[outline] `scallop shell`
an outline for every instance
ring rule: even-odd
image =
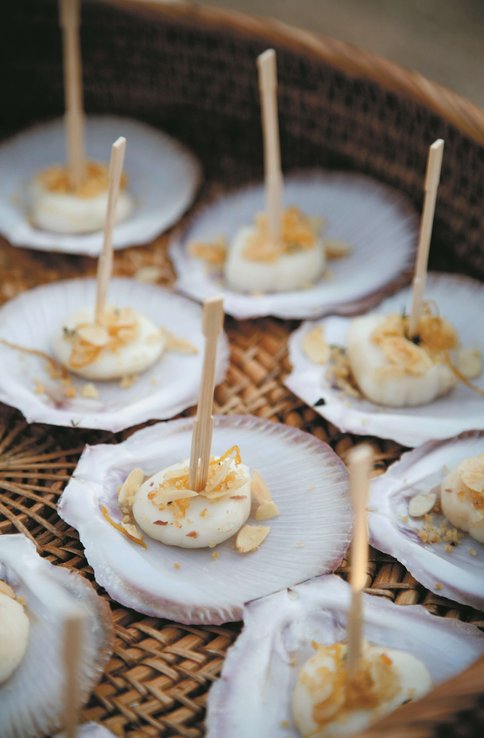
[[[230,540],[217,546],[215,559],[210,549],[184,549],[167,546],[146,537],[147,550],[133,543],[116,531],[101,515],[100,506],[105,505],[113,519],[120,519],[117,497],[119,487],[133,467],[140,467],[149,475],[189,456],[193,419],[182,419],[142,429],[121,444],[87,447],[59,502],[59,515],[77,529],[98,583],[105,588],[113,599],[140,612],[181,622],[218,624],[239,619],[245,602],[335,568],[341,560],[350,540],[351,522],[347,473],[343,464],[329,447],[310,435],[290,427],[249,416],[215,416],[213,454],[220,454],[233,444],[239,445],[244,463],[259,472],[271,491],[280,512],[279,516],[269,521],[270,534],[258,550],[246,555],[236,553]]]
[[[32,542],[20,534],[0,536],[0,578],[6,581],[17,595],[24,598],[30,621],[30,630],[27,650],[18,668],[0,688],[0,735],[4,738],[33,738],[53,732],[61,727],[64,707],[64,667],[62,662],[63,638],[63,624],[66,613],[72,606],[81,607],[87,618],[87,625],[84,629],[80,678],[80,691],[83,704],[101,676],[105,665],[112,651],[113,637],[111,616],[108,605],[96,594],[92,586],[81,576],[64,568],[54,566],[38,555]]]
[[[292,722],[291,696],[299,668],[314,652],[310,641],[328,645],[346,639],[346,621],[350,598],[350,586],[336,576],[330,574],[251,603],[244,610],[244,629],[226,657],[221,677],[210,690],[208,701],[207,738],[251,738],[255,736],[269,736],[273,738],[295,738],[298,734]],[[457,674],[484,652],[484,638],[476,627],[452,619],[433,616],[421,606],[399,606],[376,596],[363,595],[364,621],[364,636],[369,642],[410,652],[424,662],[436,684]]]
[[[423,544],[417,534],[423,523],[422,519],[408,516],[408,501],[415,495],[438,490],[447,473],[465,458],[482,453],[484,449],[484,433],[470,433],[443,443],[429,443],[402,456],[401,460],[390,466],[386,473],[372,482],[369,503],[369,526],[371,543],[380,550],[393,556],[403,564],[419,582],[432,591],[466,605],[484,609],[484,546],[466,534],[452,552],[446,551],[446,543]],[[433,518],[437,526],[444,516],[433,513]]]
[[[117,431],[154,418],[163,419],[174,416],[197,401],[203,356],[202,316],[200,307],[192,302],[161,287],[119,278],[111,281],[107,300],[119,306],[132,306],[140,310],[157,324],[190,341],[198,350],[198,354],[188,355],[166,351],[155,365],[141,374],[130,387],[121,387],[119,382],[96,382],[99,398],[93,399],[81,395],[87,381],[72,375],[72,383],[78,392],[76,397],[69,399],[65,397],[65,389],[59,381],[50,379],[44,360],[0,344],[0,359],[2,366],[0,377],[0,400],[21,410],[29,422],[39,421],[56,425],[95,428]],[[63,319],[87,304],[94,304],[96,284],[94,279],[80,279],[59,282],[35,288],[13,299],[0,309],[0,338],[53,355],[51,338]],[[228,364],[228,345],[225,335],[221,335],[217,359],[216,382],[222,382]],[[35,392],[37,381],[46,392],[40,395]]]
[[[177,221],[194,199],[201,177],[201,168],[195,156],[179,142],[160,131],[140,122],[127,118],[108,116],[89,116],[86,120],[86,150],[90,158],[107,163],[112,143],[120,135],[126,136],[128,143],[124,168],[128,176],[128,188],[135,201],[135,209],[127,220],[115,226],[113,237],[113,248],[118,249],[146,243]],[[0,145],[0,231],[13,245],[43,250],[97,256],[102,249],[102,232],[68,235],[43,231],[33,226],[29,221],[27,189],[32,178],[43,168],[65,161],[64,120],[56,119],[21,132]]]
[[[328,224],[324,235],[349,243],[353,249],[348,257],[329,262],[330,273],[308,289],[276,294],[254,295],[238,293],[223,287],[221,275],[208,272],[201,260],[190,256],[187,245],[193,241],[209,241],[221,236],[230,241],[239,228],[253,221],[255,215],[264,209],[264,191],[262,185],[250,186],[218,199],[203,209],[179,240],[170,246],[178,277],[177,289],[201,302],[216,290],[223,293],[226,313],[240,319],[272,315],[283,318],[310,318],[330,313],[351,314],[375,304],[411,267],[415,251],[417,218],[405,198],[395,191],[363,175],[315,170],[309,170],[287,175],[284,185],[284,200],[287,205],[296,205],[310,217],[323,217]]]
[[[407,408],[394,408],[377,405],[368,400],[351,398],[339,390],[332,388],[325,378],[325,367],[311,362],[302,351],[302,337],[317,325],[323,325],[326,343],[345,347],[350,318],[330,317],[316,323],[307,322],[292,334],[289,343],[289,355],[293,370],[285,381],[287,387],[325,418],[333,423],[343,431],[392,439],[406,446],[413,447],[430,440],[449,438],[467,430],[484,429],[484,399],[460,382],[449,394],[426,405]],[[428,278],[425,300],[437,303],[440,314],[448,319],[457,330],[463,347],[478,348],[484,357],[484,336],[481,325],[475,317],[484,314],[484,289],[481,283],[466,277],[447,274],[431,273]],[[385,300],[378,308],[378,313],[400,312],[410,305],[410,289],[408,288]],[[473,383],[484,389],[484,374]]]

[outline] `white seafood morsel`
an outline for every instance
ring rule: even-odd
[[[186,497],[179,493],[177,499],[184,499],[188,502],[184,517],[176,516],[175,506],[166,504],[161,510],[149,497],[150,493],[170,477],[188,474],[188,460],[170,466],[147,479],[135,493],[133,508],[133,513],[136,523],[147,535],[163,544],[185,548],[200,548],[213,547],[233,536],[243,525],[249,516],[251,507],[251,480],[249,468],[244,464],[236,465],[233,459],[227,471],[236,473],[236,489],[230,490],[226,495],[213,500],[189,490]]]
[[[369,498],[369,536],[371,545],[403,563],[416,580],[435,593],[460,603],[480,609],[484,609],[484,590],[482,584],[482,573],[484,569],[484,545],[463,530],[453,527],[459,522],[465,524],[469,514],[476,513],[475,523],[482,519],[482,509],[465,506],[463,517],[459,494],[462,480],[456,481],[455,472],[463,465],[464,477],[474,488],[482,484],[482,477],[473,473],[469,478],[465,473],[470,458],[482,459],[484,443],[484,432],[470,432],[444,442],[429,442],[406,454],[388,468],[385,473],[371,482]],[[409,505],[418,496],[434,498],[435,492],[441,493],[441,513],[434,509],[424,517],[412,517]],[[443,488],[450,489],[451,507],[456,493],[459,500],[450,513],[458,511],[459,519],[446,518]],[[481,494],[475,489],[470,496],[478,502]]]
[[[457,381],[451,390],[424,404],[411,406],[383,405],[364,397],[353,397],[340,389],[328,374],[329,361],[322,365],[316,364],[306,354],[303,347],[305,335],[319,327],[323,329],[326,343],[345,351],[348,346],[348,335],[352,319],[334,315],[317,321],[306,321],[290,336],[289,343],[289,359],[293,369],[283,382],[316,412],[345,432],[391,439],[405,446],[416,447],[428,441],[455,437],[464,432],[484,428],[484,397],[462,381]],[[484,357],[484,335],[476,315],[484,313],[484,289],[482,283],[464,276],[429,272],[427,279],[425,299],[430,306],[437,305],[439,314],[451,323],[462,348],[470,348]],[[378,309],[382,316],[399,315],[411,304],[411,289],[405,288],[382,302]],[[484,373],[471,381],[480,391],[484,392]],[[443,389],[447,381],[438,378],[432,386],[433,390],[438,385]]]
[[[165,345],[165,341],[162,333],[152,320],[134,309],[129,308],[129,320],[134,326],[133,337],[112,347],[109,344],[109,336],[104,328],[95,324],[94,307],[84,307],[72,314],[62,321],[53,340],[53,346],[56,357],[70,371],[87,379],[105,381],[143,372],[155,363],[162,355]],[[99,347],[100,352],[92,361],[81,366],[76,366],[72,358],[73,341],[77,334],[86,339],[93,347]],[[117,311],[109,305],[105,310],[108,317]]]
[[[59,118],[27,129],[0,143],[0,231],[14,246],[27,247],[41,250],[97,256],[101,253],[103,237],[102,230],[105,214],[106,197],[84,199],[50,193],[39,187],[38,174],[55,164],[65,162],[65,122]],[[128,144],[125,161],[125,170],[127,177],[127,190],[121,192],[118,207],[119,220],[113,231],[113,249],[118,249],[149,243],[161,232],[176,222],[191,203],[198,188],[201,176],[201,167],[195,156],[182,144],[162,131],[139,121],[124,117],[104,115],[87,115],[86,120],[86,149],[88,161],[106,162],[113,142],[120,134],[126,137]],[[40,225],[31,221],[32,199],[34,200],[34,217]]]
[[[372,335],[384,321],[386,316],[376,313],[354,319],[349,328],[347,336],[347,353],[353,374],[359,387],[365,396],[374,403],[394,407],[409,407],[431,402],[441,395],[447,394],[457,383],[457,378],[447,365],[441,362],[435,363],[421,351],[419,358],[422,365],[418,373],[409,373],[402,370],[397,364],[391,365],[380,346],[372,342]]]
[[[146,336],[155,336],[143,345],[143,355],[154,359],[164,344],[162,356],[143,371],[136,374],[126,373],[119,379],[88,380],[76,375],[69,367],[68,382],[59,377],[59,367],[52,367],[55,357],[53,342],[57,338],[66,361],[70,353],[62,335],[63,320],[96,303],[96,281],[92,279],[65,280],[27,290],[0,307],[0,400],[19,409],[29,422],[41,422],[59,426],[97,428],[115,432],[152,419],[167,419],[194,405],[198,398],[203,359],[202,309],[199,305],[167,288],[139,282],[133,279],[115,277],[110,281],[108,299],[112,305],[137,307],[152,325]],[[217,385],[224,379],[228,365],[228,342],[225,333],[220,334],[218,344],[215,381]],[[100,332],[92,325],[87,333],[91,340],[98,340]],[[113,356],[113,365],[117,364],[117,357]]]
[[[29,190],[31,205],[30,219],[37,227],[57,233],[76,234],[88,233],[102,228],[105,220],[108,196],[107,186],[100,191],[98,187],[93,195],[81,195],[72,191],[53,191],[46,183],[46,173],[42,172],[35,176],[30,185]],[[117,200],[114,217],[116,223],[128,218],[133,208],[133,199],[125,189],[121,188]],[[86,168],[89,174],[89,162]]]
[[[256,262],[241,265],[242,285],[237,271],[232,268],[234,257],[240,265],[239,255],[248,225],[254,221],[254,214],[264,211],[264,185],[250,185],[229,193],[200,208],[184,232],[169,245],[177,274],[177,287],[181,292],[201,301],[222,289],[225,311],[239,320],[267,315],[293,319],[310,318],[330,314],[354,314],[368,309],[379,301],[382,291],[409,269],[414,257],[418,220],[408,201],[397,192],[368,177],[359,174],[308,169],[287,174],[284,179],[284,206],[296,207],[309,216],[326,222],[322,241],[343,241],[351,247],[345,257],[331,261],[332,280],[322,269],[322,253],[315,252],[311,255],[313,272],[309,274],[309,254],[295,254],[302,259],[291,262],[281,261],[282,274],[278,277],[273,265]],[[203,259],[194,257],[190,248],[193,243],[214,243],[222,239],[232,247],[226,271],[208,268]],[[294,265],[294,276],[288,274],[289,263]],[[270,282],[263,283],[269,270],[271,265]],[[279,278],[286,280],[283,292]],[[249,266],[254,274],[254,282],[249,275]],[[298,282],[290,285],[297,275]],[[394,246],[389,253],[388,243]]]
[[[50,735],[62,727],[65,702],[65,667],[63,661],[63,636],[65,619],[75,611],[81,616],[84,624],[79,669],[79,694],[82,705],[86,702],[90,693],[101,676],[112,650],[113,630],[109,606],[98,596],[90,583],[74,571],[52,565],[37,554],[34,544],[22,534],[6,535],[0,536],[0,579],[10,586],[18,600],[22,602],[30,624],[26,650],[18,666],[0,686],[0,735],[4,738],[37,738],[41,735]],[[39,679],[39,664],[42,664],[42,673]]]
[[[465,459],[446,476],[441,486],[441,505],[443,513],[454,526],[468,533],[479,543],[484,544],[484,452],[474,457]]]
[[[2,590],[0,580],[0,685],[7,681],[20,664],[27,648],[30,624],[29,619],[22,604],[16,599]]]
[[[298,734],[293,715],[292,695],[301,670],[314,653],[314,642],[325,648],[344,641],[347,635],[347,615],[351,600],[351,587],[336,575],[327,575],[249,603],[243,610],[243,630],[227,654],[220,679],[216,681],[209,692],[206,719],[207,738],[252,738],[256,736],[269,736],[273,738],[295,738]],[[460,673],[484,652],[484,637],[477,627],[452,619],[433,616],[421,606],[400,606],[376,596],[363,594],[363,624],[365,641],[383,650],[398,662],[403,693],[410,685],[416,660],[420,661],[413,686],[423,690],[428,687],[427,671],[434,686]],[[345,734],[338,724],[330,735]],[[353,724],[355,729],[360,728],[361,713]]]
[[[307,249],[299,249],[292,253],[284,253],[280,255],[273,261],[261,261],[248,258],[244,253],[254,237],[258,236],[258,229],[253,226],[247,226],[237,232],[229,249],[224,271],[226,280],[230,288],[240,292],[262,293],[285,292],[302,289],[319,279],[325,267],[325,257],[324,244],[322,238],[317,238],[313,246]]]
[[[292,696],[292,709],[295,724],[301,736],[324,736],[347,735],[363,729],[410,699],[418,699],[431,689],[432,682],[426,666],[415,656],[407,652],[369,644],[364,645],[362,657],[363,669],[370,675],[372,687],[370,696],[377,704],[372,707],[361,706],[351,709],[347,707],[345,700],[346,692],[344,684],[344,661],[347,651],[347,644],[318,647],[315,654],[304,663],[299,673]],[[360,690],[360,701],[364,702],[365,694]],[[314,718],[318,714],[319,722]]]
[[[129,539],[108,521],[106,514],[118,525],[123,519],[118,498],[119,489],[134,468],[141,468],[148,478],[186,458],[192,439],[193,419],[186,418],[150,426],[138,431],[121,443],[87,447],[57,506],[60,516],[78,530],[87,559],[94,570],[96,581],[105,588],[113,599],[139,612],[192,624],[202,623],[219,624],[240,619],[245,602],[336,568],[350,542],[351,520],[347,470],[331,449],[313,436],[290,427],[251,416],[228,415],[214,417],[212,453],[216,460],[233,446],[239,446],[242,464],[258,471],[271,493],[280,514],[267,521],[270,533],[258,548],[243,556],[235,550],[233,537],[220,543],[214,548],[189,548],[165,544],[147,535],[143,538],[146,548]],[[200,530],[201,517],[190,514],[193,525],[186,531]],[[212,507],[219,503],[206,500],[204,505],[212,516]],[[246,500],[233,500],[239,504],[245,509]]]

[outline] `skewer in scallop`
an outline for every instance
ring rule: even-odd
[[[430,689],[432,681],[425,665],[410,653],[363,642],[362,634],[362,591],[365,585],[368,554],[366,503],[373,455],[370,447],[363,445],[351,451],[349,462],[354,519],[354,536],[351,551],[351,602],[347,622],[347,641],[318,647],[315,654],[306,661],[299,672],[292,699],[294,721],[301,736],[344,735],[365,727],[379,717],[390,712],[408,700],[421,696]]]
[[[257,217],[256,224],[241,228],[236,234],[231,244],[225,266],[225,276],[228,284],[233,290],[255,292],[283,292],[302,288],[318,279],[325,266],[324,246],[318,231],[304,214],[296,208],[283,209],[282,202],[283,179],[281,170],[277,102],[277,84],[276,55],[274,49],[268,49],[257,58],[261,104],[264,151],[265,190],[266,212]]]
[[[42,171],[34,177],[30,187],[31,211],[31,221],[40,228],[58,233],[74,234],[95,231],[102,227],[108,194],[108,174],[105,165],[86,159],[82,80],[82,70],[79,33],[80,15],[80,0],[59,0],[59,10],[63,41],[64,92],[66,109],[65,116],[65,131],[67,158],[67,167],[56,164]],[[123,190],[118,198],[115,214],[116,221],[126,218],[133,206],[131,197]]]
[[[112,273],[113,260],[112,237],[126,145],[126,138],[120,137],[112,146],[109,170],[109,186],[107,208],[105,214],[103,248],[98,263],[96,304],[81,309],[63,321],[62,326],[54,340],[54,350],[58,358],[67,369],[85,378],[95,380],[109,380],[142,372],[157,361],[164,349],[165,340],[155,324],[134,308],[111,306],[105,302]]]
[[[188,548],[201,548],[212,547],[226,540],[237,533],[236,546],[240,551],[244,546],[243,527],[251,512],[251,477],[249,468],[242,462],[239,449],[235,446],[219,457],[211,457],[213,422],[212,412],[215,377],[215,367],[218,338],[223,324],[223,298],[215,297],[205,301],[203,317],[203,332],[205,336],[205,351],[197,412],[193,426],[190,459],[170,466],[155,474],[142,483],[143,476],[141,470],[133,470],[123,486],[120,501],[122,511],[132,514],[134,523],[150,537],[166,544]],[[269,532],[268,528],[246,526],[249,537],[263,531],[265,536]],[[133,489],[127,483],[132,475]]]
[[[355,319],[350,326],[347,338],[347,354],[356,383],[365,397],[378,404],[393,406],[413,406],[428,403],[449,392],[456,384],[459,378],[459,372],[455,370],[451,353],[459,347],[459,338],[453,326],[443,317],[436,315],[423,301],[426,279],[428,257],[436,197],[440,174],[444,142],[440,138],[430,146],[425,183],[425,195],[416,267],[413,285],[412,306],[410,316],[395,314],[385,315],[373,313]]]
[[[65,672],[65,738],[76,738],[77,734],[78,718],[79,707],[81,702],[80,693],[79,676],[80,660],[82,652],[83,630],[85,626],[85,615],[80,609],[73,610],[66,615],[64,626],[63,657]]]

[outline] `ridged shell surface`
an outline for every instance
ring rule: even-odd
[[[121,307],[134,307],[158,325],[191,342],[197,349],[197,354],[183,354],[165,350],[156,364],[138,376],[130,386],[122,387],[119,381],[95,383],[99,397],[86,397],[82,394],[87,381],[72,375],[72,385],[76,391],[76,397],[66,397],[65,389],[59,381],[51,379],[44,359],[12,348],[0,343],[0,359],[3,367],[0,376],[0,400],[21,410],[29,422],[43,422],[55,425],[95,428],[117,431],[151,419],[169,418],[197,402],[203,357],[202,311],[198,305],[164,288],[120,278],[111,280],[108,293],[108,303]],[[94,279],[81,279],[60,282],[32,289],[11,300],[0,309],[0,338],[54,356],[52,344],[54,335],[62,326],[62,321],[86,305],[95,304],[96,284]],[[217,356],[216,383],[224,378],[228,362],[228,346],[226,338],[222,333]],[[44,391],[39,393],[39,383]]]
[[[315,322],[307,322],[291,335],[289,346],[289,356],[292,366],[292,371],[285,381],[286,385],[317,412],[345,432],[393,439],[405,446],[414,447],[430,440],[449,438],[468,430],[484,429],[484,398],[460,382],[450,393],[430,403],[416,407],[396,408],[378,405],[366,399],[356,399],[331,386],[325,375],[327,367],[313,363],[302,351],[302,342],[305,334],[319,324],[323,327],[325,339],[328,344],[346,347],[346,338],[351,319],[334,316]],[[451,323],[457,331],[462,347],[479,349],[484,357],[484,334],[479,317],[484,315],[484,288],[482,284],[469,278],[457,275],[431,273],[428,277],[425,299],[437,306],[439,313]],[[410,308],[410,291],[408,287],[387,299],[378,307],[377,312],[383,315],[393,312],[399,313]],[[484,373],[473,382],[484,391]]]
[[[309,170],[287,175],[284,184],[284,206],[298,206],[308,217],[325,218],[326,224],[323,238],[339,239],[349,244],[351,250],[348,257],[329,262],[328,270],[320,280],[306,289],[263,295],[238,293],[224,286],[221,274],[208,271],[202,261],[189,255],[189,245],[193,242],[209,242],[222,236],[229,242],[240,228],[253,222],[256,214],[264,210],[264,191],[262,185],[254,185],[229,194],[204,207],[194,218],[182,237],[171,245],[171,252],[177,271],[177,286],[180,291],[201,301],[217,290],[224,295],[226,312],[239,319],[272,315],[283,318],[311,318],[331,313],[353,314],[377,303],[410,268],[414,257],[417,225],[416,215],[403,196],[370,178],[357,174]]]
[[[83,630],[80,681],[80,692],[83,704],[100,677],[112,650],[113,641],[112,622],[108,605],[98,596],[92,586],[81,575],[63,568],[54,566],[38,555],[32,542],[21,534],[0,536],[0,579],[6,581],[17,596],[23,598],[30,625],[27,649],[22,661],[10,678],[0,686],[0,735],[4,738],[39,738],[60,728],[63,721],[65,672],[63,661],[63,627],[66,615],[74,608],[80,608],[86,619]]]
[[[271,532],[257,551],[242,555],[234,551],[232,538],[213,549],[190,549],[168,546],[145,536],[146,550],[128,540],[107,522],[99,510],[103,504],[113,519],[120,521],[117,493],[120,486],[133,467],[141,467],[148,476],[189,456],[192,428],[192,419],[182,419],[142,429],[121,444],[87,447],[59,502],[59,515],[77,530],[97,580],[115,600],[140,612],[185,623],[220,623],[240,619],[244,603],[248,601],[336,568],[346,551],[351,532],[351,515],[346,468],[330,448],[305,432],[250,416],[216,416],[212,452],[218,456],[234,444],[239,444],[243,462],[261,475],[279,509],[279,516],[267,521]]]
[[[126,118],[110,116],[87,116],[86,121],[86,150],[88,159],[108,164],[112,145],[119,136],[127,137],[127,145],[124,171],[128,178],[128,190],[134,200],[133,212],[126,220],[114,226],[113,247],[119,249],[146,243],[177,221],[189,206],[195,196],[201,176],[200,166],[194,155],[179,142],[162,132],[141,122]],[[65,163],[65,136],[63,120],[54,120],[21,132],[0,144],[0,231],[13,245],[43,250],[95,256],[101,252],[103,235],[101,230],[94,233],[70,235],[48,232],[35,227],[30,223],[28,188],[33,177],[48,166]]]
[[[464,459],[484,452],[484,433],[469,433],[443,443],[428,443],[404,455],[401,460],[390,466],[386,473],[372,481],[369,502],[369,527],[371,543],[378,549],[393,556],[403,564],[419,582],[435,593],[466,605],[484,609],[484,545],[465,533],[458,545],[452,546],[445,542],[423,543],[418,533],[425,525],[425,519],[410,517],[408,507],[411,497],[433,491],[439,494],[441,485],[448,473]],[[432,513],[433,526],[439,527],[444,518],[442,514]]]
[[[244,629],[226,657],[221,677],[210,690],[208,701],[207,738],[252,738],[256,736],[269,736],[273,738],[299,738],[291,715],[291,695],[300,667],[314,652],[311,641],[326,645],[345,640],[347,613],[350,602],[350,586],[338,577],[330,574],[251,603],[243,611]],[[376,596],[363,595],[364,638],[372,643],[410,652],[425,664],[435,685],[450,678],[464,669],[484,652],[484,637],[476,627],[452,619],[433,616],[421,606],[399,606]]]

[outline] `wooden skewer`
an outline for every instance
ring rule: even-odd
[[[363,628],[362,607],[362,591],[365,585],[368,561],[368,554],[367,503],[369,479],[373,461],[373,451],[369,445],[363,444],[353,449],[349,455],[350,482],[354,521],[354,529],[351,550],[351,572],[350,576],[351,592],[351,603],[348,615],[347,637],[348,641],[347,660],[347,672],[350,679],[355,675],[362,655],[362,632]]]
[[[80,688],[79,677],[82,649],[84,621],[84,614],[80,611],[69,613],[64,624],[63,655],[63,659],[65,674],[65,699],[64,714],[65,738],[76,738],[80,703]]]
[[[79,32],[80,14],[79,0],[60,0],[60,22],[63,38],[63,58],[66,135],[68,168],[68,177],[71,188],[75,189],[83,182],[85,175],[85,157],[83,97],[82,88],[82,73]]]
[[[281,239],[282,205],[282,189],[283,181],[281,167],[278,117],[276,52],[272,49],[268,49],[257,58],[262,116],[264,151],[264,159],[266,210],[269,238],[274,243],[279,243]]]
[[[119,137],[112,146],[108,175],[109,183],[107,209],[104,223],[103,248],[98,262],[97,277],[97,289],[95,315],[95,323],[101,324],[105,307],[107,291],[111,277],[113,264],[112,235],[114,226],[116,206],[119,192],[124,160],[126,145],[125,137]]]
[[[222,297],[218,296],[205,300],[203,315],[203,331],[205,338],[205,347],[203,367],[197,412],[193,427],[189,475],[191,490],[200,491],[204,489],[207,482],[213,430],[213,418],[212,414],[215,379],[215,371],[218,337],[222,329],[224,314]]]
[[[440,177],[444,145],[443,139],[437,139],[429,148],[425,181],[425,192],[418,247],[416,267],[413,282],[411,312],[410,312],[408,333],[411,338],[416,334],[418,322],[420,318],[422,305],[426,282],[428,259],[433,223],[437,193]]]

